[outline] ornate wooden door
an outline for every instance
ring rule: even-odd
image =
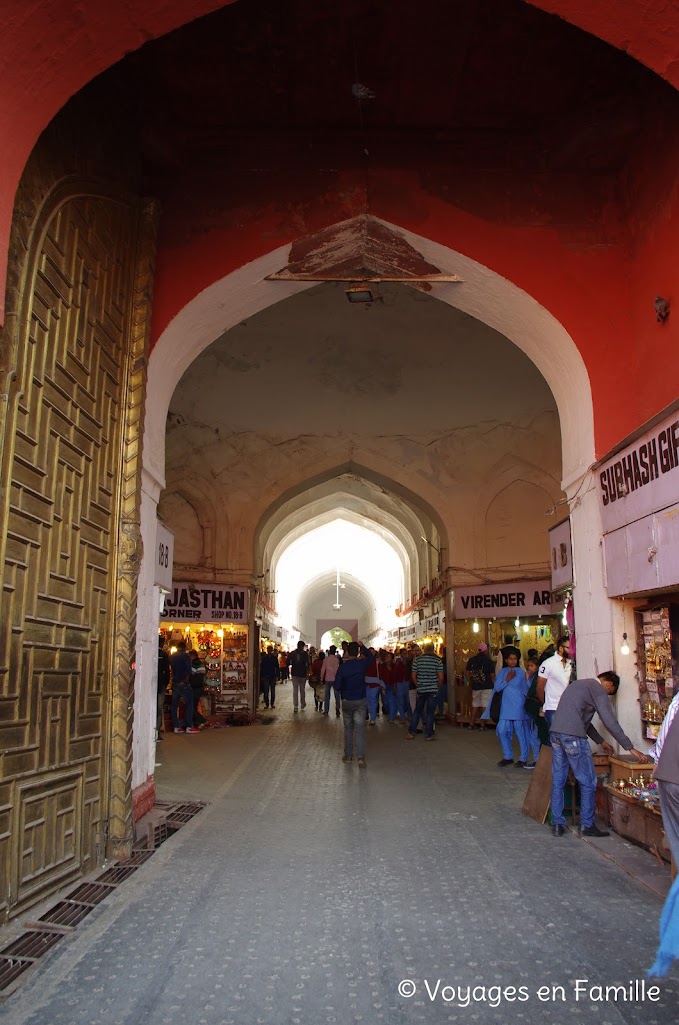
[[[12,354],[3,354],[3,368],[9,380],[2,458],[4,491],[0,540],[4,569],[0,626],[0,863],[2,867],[0,915],[17,913],[42,896],[94,867],[102,856],[112,814],[131,826],[128,806],[131,723],[130,662],[133,650],[135,600],[120,564],[134,567],[136,539],[128,537],[121,561],[119,538],[135,496],[125,464],[132,407],[136,404],[136,446],[131,473],[138,476],[140,399],[130,400],[130,379],[141,370],[133,365],[135,326],[133,311],[138,211],[136,206],[100,196],[74,195],[57,199],[31,235],[17,307]]]

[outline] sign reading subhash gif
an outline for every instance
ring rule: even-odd
[[[544,985],[536,987],[527,986],[473,985],[450,984],[439,978],[425,980],[402,979],[398,985],[398,995],[405,999],[418,997],[420,1002],[441,1003],[451,1006],[466,1007],[482,1005],[494,1008],[504,1005],[518,1004],[534,1001],[542,1003],[588,1003],[592,1004],[656,1002],[660,1000],[660,987],[648,984],[645,979],[629,980],[626,984],[612,985],[594,983],[587,979],[570,980],[566,985]]]

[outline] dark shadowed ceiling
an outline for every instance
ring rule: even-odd
[[[254,149],[263,159],[275,147],[302,149],[313,160],[314,147],[350,162],[364,157],[362,143],[380,146],[381,157],[408,161],[420,141],[456,149],[458,159],[494,165],[520,160],[557,167],[615,167],[626,159],[628,146],[640,129],[649,103],[675,92],[626,55],[563,21],[514,0],[345,0],[336,6],[301,0],[243,0],[148,45],[125,62],[142,84],[142,108],[150,153],[165,163],[171,150],[180,163],[191,141],[228,151],[234,140],[267,134]]]

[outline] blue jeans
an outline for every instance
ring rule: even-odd
[[[366,701],[367,709],[371,722],[375,722],[378,712],[378,701],[381,688],[379,686],[375,687],[366,686]]]
[[[555,710],[551,710],[549,711],[544,711],[544,717],[547,722],[548,729],[551,728],[553,718],[555,714]]]
[[[565,826],[566,822],[563,814],[564,798],[564,790],[570,766],[580,787],[580,828],[588,828],[594,824],[595,799],[597,780],[591,751],[588,739],[552,732],[551,736],[552,750],[552,789],[551,800],[552,824]]]
[[[444,709],[444,705],[447,700],[447,683],[444,682],[438,689],[436,707],[436,711],[443,716]]]
[[[416,704],[410,724],[409,731],[412,735],[415,735],[420,718],[424,717],[424,732],[426,737],[433,736],[434,730],[434,720],[437,698],[437,691],[423,692],[418,691],[417,694]]]
[[[409,689],[409,681],[403,681],[396,684],[396,710],[398,715],[400,715],[404,723],[410,719],[412,712],[410,704]]]
[[[366,700],[347,701],[343,699],[342,704],[344,731],[344,752],[347,757],[353,757],[354,737],[356,748],[356,754],[358,758],[364,758],[366,747]]]
[[[388,718],[390,722],[396,721],[397,707],[396,694],[393,686],[388,685],[383,694],[383,703],[386,707],[388,714]]]
[[[188,683],[182,684],[173,684],[171,706],[171,716],[174,729],[180,728],[180,722],[178,718],[178,707],[180,699],[183,699],[185,707],[185,720],[186,728],[193,727],[193,689]]]
[[[532,752],[533,756],[532,760],[538,760],[541,744],[539,737],[537,725],[532,720],[526,722],[526,728],[528,736],[530,748]]]
[[[339,692],[335,689],[332,681],[325,681],[325,691],[324,710],[327,715],[329,711],[330,705],[331,690],[334,690],[336,712],[339,712],[340,708],[340,699]]]

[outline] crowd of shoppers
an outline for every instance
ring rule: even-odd
[[[433,644],[391,650],[370,648],[356,642],[343,642],[341,653],[334,644],[326,651],[308,648],[302,640],[292,653],[282,652],[276,655],[270,647],[260,663],[260,695],[264,700],[264,707],[276,707],[266,701],[272,685],[265,681],[265,661],[271,656],[277,661],[279,683],[290,673],[293,683],[293,713],[306,709],[306,686],[313,688],[315,710],[328,717],[333,702],[336,718],[343,712],[345,731],[345,761],[352,761],[355,752],[360,768],[365,766],[365,727],[376,725],[378,715],[382,714],[390,724],[408,726],[405,739],[413,739],[420,732],[419,723],[423,721],[425,740],[433,740],[436,714],[443,715],[447,696],[444,653],[436,655]],[[266,661],[266,674],[274,662]]]

